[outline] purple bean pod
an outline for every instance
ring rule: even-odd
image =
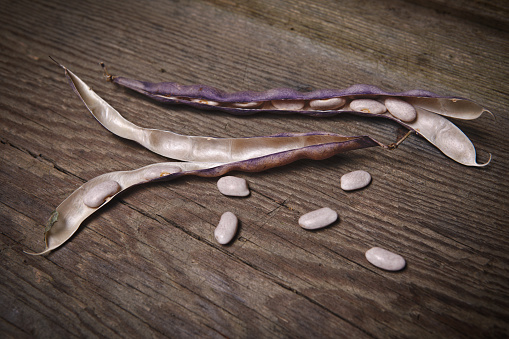
[[[483,164],[477,163],[475,147],[460,129],[443,116],[459,119],[469,120],[478,118],[484,112],[489,112],[479,104],[464,98],[440,95],[424,90],[414,90],[402,92],[388,92],[371,85],[354,85],[343,90],[325,89],[308,92],[301,92],[285,88],[272,89],[264,92],[245,91],[230,93],[205,85],[184,85],[173,82],[155,83],[108,75],[108,79],[112,82],[135,91],[160,102],[175,104],[183,104],[206,110],[219,110],[238,115],[249,115],[263,112],[288,114],[295,113],[318,117],[327,117],[345,113],[370,117],[379,117],[392,120],[423,137],[442,151],[445,155],[462,164],[469,166],[486,166],[491,159]],[[368,99],[384,105],[388,99],[395,99],[413,107],[414,114],[409,120],[384,106],[383,112],[374,112],[367,109],[352,109],[351,104],[360,99]],[[345,101],[340,107],[327,109],[313,108],[313,103],[323,100],[338,98]],[[291,102],[296,102],[303,107],[292,108]]]

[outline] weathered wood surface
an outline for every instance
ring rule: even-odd
[[[508,335],[509,304],[508,157],[509,106],[507,9],[505,1],[474,2],[458,11],[452,5],[440,11],[443,1],[271,1],[4,1],[0,18],[1,45],[0,84],[0,251],[0,337],[312,337],[503,337]],[[397,151],[371,149],[352,152],[320,162],[302,161],[262,173],[235,173],[249,181],[252,193],[247,199],[226,198],[217,191],[215,179],[189,178],[131,189],[85,222],[79,232],[62,248],[45,257],[28,256],[21,251],[43,249],[43,225],[53,209],[84,182],[105,172],[131,169],[167,160],[109,133],[94,120],[68,86],[61,69],[46,56],[50,55],[71,69],[130,120],[142,126],[163,128],[184,134],[226,137],[323,130],[349,135],[368,134],[385,142],[392,142],[398,129],[393,123],[348,116],[323,119],[266,115],[238,117],[177,106],[163,106],[104,81],[98,61],[106,62],[111,73],[149,80],[207,84],[230,91],[290,87],[296,89],[343,88],[356,83],[367,83],[398,91],[417,88],[474,99],[492,111],[496,118],[486,115],[475,121],[456,121],[479,149],[482,161],[492,152],[492,163],[484,168],[468,168],[451,161],[423,139],[412,135]],[[387,273],[368,264],[363,253],[375,245],[403,254],[409,264],[403,272]],[[325,229],[311,233],[297,226],[298,216],[325,205],[339,211],[340,221]],[[229,209],[241,219],[240,233],[230,246],[215,243],[212,232],[221,214]],[[369,170],[374,182],[362,191],[346,193],[339,188],[340,174],[359,169]]]

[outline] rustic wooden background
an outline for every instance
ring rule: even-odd
[[[80,1],[5,1],[1,3],[0,96],[0,337],[110,337],[293,337],[386,337],[503,338],[509,333],[508,132],[509,128],[509,9],[506,1],[326,1],[235,1]],[[478,148],[480,162],[493,155],[492,163],[484,168],[469,168],[453,162],[420,137],[412,136],[397,150],[370,149],[355,151],[320,162],[302,161],[262,173],[234,173],[250,181],[251,195],[241,200],[220,195],[214,179],[188,178],[130,189],[83,224],[79,232],[61,248],[44,257],[28,256],[22,250],[43,250],[43,226],[53,209],[81,184],[105,172],[131,169],[167,160],[108,132],[93,119],[68,85],[62,70],[48,58],[49,54],[72,70],[135,124],[193,135],[236,137],[322,130],[349,135],[370,135],[384,142],[394,141],[398,126],[386,121],[347,116],[322,119],[297,116],[262,115],[242,117],[156,103],[105,81],[98,63],[103,60],[113,74],[154,81],[176,81],[187,84],[203,83],[231,91],[290,87],[296,89],[343,88],[356,83],[367,83],[397,91],[419,88],[473,99],[494,112],[475,121],[456,121]],[[400,273],[389,273],[369,265],[363,253],[372,246],[380,246],[404,255],[409,266]],[[326,205],[338,211],[341,219],[326,229],[310,233],[296,225],[300,215]],[[242,222],[238,236],[230,246],[217,245],[212,234],[222,212],[233,211]],[[374,182],[364,190],[345,194],[338,185],[341,174],[358,169],[369,170]]]

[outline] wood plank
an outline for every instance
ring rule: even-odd
[[[507,230],[509,199],[507,140],[509,94],[507,53],[509,49],[504,2],[382,1],[208,1],[98,2],[35,1],[8,2],[0,15],[0,263],[0,334],[9,337],[501,337],[509,335],[509,241]],[[399,127],[386,121],[349,116],[321,119],[292,115],[231,116],[225,113],[159,104],[105,81],[98,63],[103,60],[111,73],[147,80],[206,84],[230,91],[288,87],[299,90],[346,87],[356,83],[368,83],[396,91],[418,88],[475,99],[493,112],[496,118],[485,115],[474,121],[454,121],[475,143],[482,161],[492,154],[492,163],[485,168],[468,168],[451,161],[423,139],[413,135],[396,150],[369,149],[345,153],[320,162],[307,160],[261,173],[233,173],[248,180],[252,195],[236,199],[219,194],[215,178],[188,178],[131,188],[87,220],[71,240],[48,256],[32,258],[21,251],[43,249],[42,228],[52,210],[81,184],[105,172],[133,169],[166,159],[113,135],[98,124],[68,86],[61,69],[46,56],[50,55],[71,69],[124,116],[139,125],[170,130],[183,134],[223,137],[239,137],[319,130],[351,135],[369,135],[385,143],[393,142]],[[409,266],[400,273],[384,272],[367,263],[363,253],[372,246],[380,246],[404,255]],[[296,225],[301,214],[326,205],[338,211],[341,219],[326,229],[310,232]],[[240,230],[231,246],[217,245],[212,232],[224,211],[233,211],[241,220]],[[374,181],[364,190],[346,193],[339,186],[340,175],[359,168],[370,171]]]
[[[463,19],[468,22],[469,21],[480,23],[484,25],[506,31],[509,30],[509,4],[505,1],[501,0],[493,1],[467,1],[463,0],[451,2],[452,1],[438,0],[429,1],[415,0],[408,0],[408,2],[415,3],[421,6],[427,7],[454,17],[458,17]]]

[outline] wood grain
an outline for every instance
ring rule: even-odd
[[[230,337],[243,338],[276,337],[396,337],[499,338],[509,336],[509,212],[508,158],[509,106],[507,8],[503,2],[473,2],[459,6],[449,2],[393,1],[183,1],[35,1],[6,1],[0,15],[0,277],[0,335],[7,338],[86,337]],[[131,169],[167,160],[108,132],[95,121],[69,87],[60,68],[48,58],[48,54],[71,69],[125,117],[139,125],[170,130],[183,134],[228,137],[267,135],[283,132],[330,131],[347,135],[368,135],[387,143],[394,141],[399,127],[391,122],[348,116],[321,119],[288,115],[231,116],[225,113],[162,105],[105,81],[98,63],[104,61],[112,74],[153,81],[175,81],[187,84],[202,83],[229,91],[289,87],[299,90],[342,88],[361,82],[396,91],[418,88],[470,98],[486,106],[496,118],[485,115],[474,121],[454,121],[476,144],[481,162],[493,154],[492,163],[485,168],[470,168],[454,163],[421,138],[412,136],[395,151],[372,149],[355,151],[318,162],[302,161],[261,173],[234,173],[248,180],[252,194],[246,198],[224,197],[218,192],[215,179],[188,178],[131,189],[87,220],[70,242],[45,257],[28,256],[21,251],[43,249],[43,225],[53,209],[83,183],[105,172]],[[367,263],[363,252],[376,245],[399,253],[407,259],[408,267],[399,273],[384,272]],[[324,230],[305,231],[296,224],[300,215],[326,205],[338,211],[340,220]],[[212,233],[223,211],[235,212],[242,225],[232,245],[217,245]],[[374,181],[364,190],[346,193],[339,188],[340,175],[359,168],[370,172]]]

